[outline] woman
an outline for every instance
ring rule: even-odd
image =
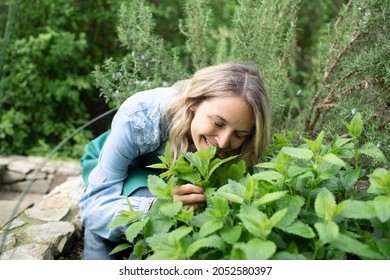
[[[99,139],[104,144],[98,156],[97,165],[89,174],[90,169],[84,157],[82,163],[87,189],[80,201],[81,219],[85,227],[84,240],[84,259],[116,259],[116,256],[109,256],[110,251],[116,246],[127,227],[118,227],[107,231],[107,225],[124,209],[128,209],[127,198],[135,210],[143,210],[146,214],[155,199],[145,186],[148,173],[153,173],[143,168],[150,163],[150,158],[163,153],[166,142],[170,141],[172,158],[177,160],[182,153],[206,148],[211,145],[217,147],[217,152],[220,157],[239,155],[250,167],[257,163],[261,155],[266,148],[270,132],[270,119],[268,98],[260,76],[255,67],[246,64],[234,63],[226,63],[204,68],[196,72],[191,79],[180,81],[168,88],[158,88],[138,93],[128,98],[120,107],[113,120],[111,130]],[[184,206],[197,208],[205,203],[206,198],[201,187],[190,184],[174,187],[172,199],[182,201]]]

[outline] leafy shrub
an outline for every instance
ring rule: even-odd
[[[345,139],[336,134],[329,144],[324,143],[324,131],[314,140],[304,139],[297,145],[292,145],[292,136],[275,135],[277,139],[270,150],[270,160],[258,164],[252,174],[247,172],[243,161],[236,162],[233,157],[222,160],[214,157],[216,149],[212,147],[193,153],[185,153],[176,163],[172,162],[167,148],[165,155],[160,157],[161,163],[150,166],[166,170],[158,176],[150,176],[148,181],[150,190],[157,198],[147,215],[140,211],[135,211],[130,207],[110,223],[109,228],[127,224],[125,243],[115,248],[112,253],[129,248],[133,249],[129,259],[390,259],[390,171],[383,168],[364,170],[360,167],[361,160],[367,156],[385,164],[389,161],[373,143],[359,144],[358,140],[363,128],[360,114],[356,114],[350,123],[346,123],[350,136]],[[183,208],[181,201],[172,201],[172,187],[186,182],[203,186],[207,197],[207,206],[195,213],[193,208]]]

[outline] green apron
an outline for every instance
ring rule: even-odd
[[[124,182],[124,186],[123,188],[122,195],[127,196],[129,195],[137,189],[148,185],[147,180],[149,175],[158,175],[155,169],[146,168],[146,166],[159,162],[158,158],[159,154],[155,151],[150,153],[140,156],[131,161],[128,170],[128,175]],[[100,152],[110,132],[110,130],[107,131],[90,142],[88,145],[85,153],[82,157],[80,161],[82,169],[81,174],[83,181],[88,188],[88,178],[91,172],[97,165]]]

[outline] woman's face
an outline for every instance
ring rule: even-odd
[[[251,132],[254,126],[254,117],[252,108],[243,98],[234,96],[228,97],[217,97],[206,100],[197,105],[190,108],[194,115],[190,129],[192,139],[197,150],[206,149],[210,146],[216,146],[218,150],[226,152],[238,149],[242,145],[246,138]]]

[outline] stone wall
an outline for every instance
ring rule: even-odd
[[[71,251],[75,243],[82,235],[82,227],[80,223],[78,202],[85,188],[80,175],[81,170],[78,162],[51,160],[41,167],[45,159],[40,157],[28,157],[18,156],[0,157],[0,259],[18,259],[29,260],[58,259],[67,254]],[[28,188],[28,193],[22,192]],[[36,179],[31,183],[32,178]],[[42,168],[40,172],[36,171]]]

